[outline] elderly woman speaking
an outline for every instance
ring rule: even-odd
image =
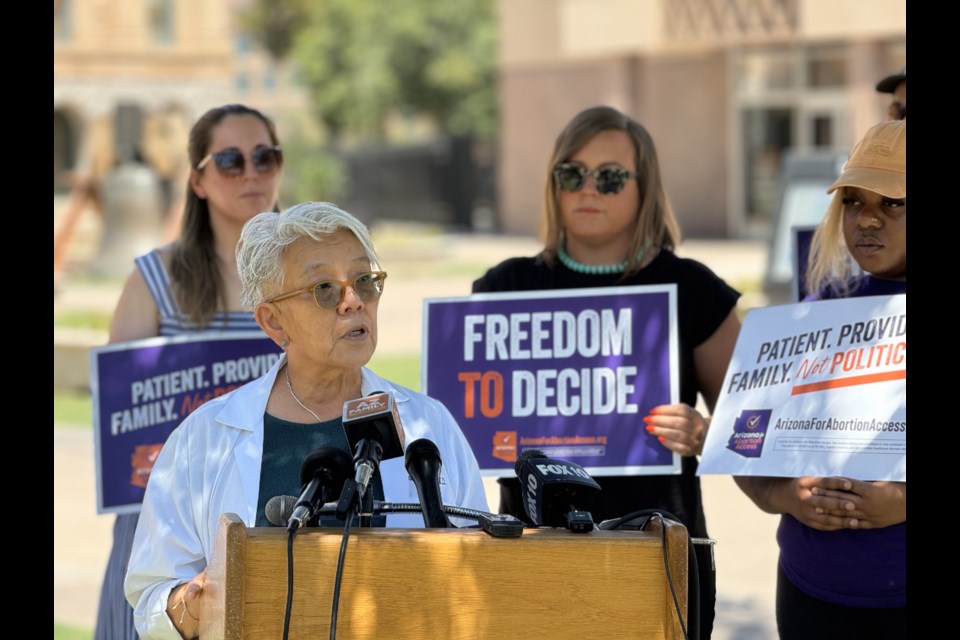
[[[299,467],[304,458],[319,446],[332,445],[350,451],[341,418],[344,402],[381,390],[393,393],[407,442],[426,437],[436,443],[443,461],[441,488],[443,503],[483,510],[488,509],[477,462],[459,427],[445,407],[433,399],[391,383],[365,368],[377,345],[377,308],[387,275],[381,269],[366,227],[351,215],[328,203],[303,203],[278,214],[270,212],[257,215],[244,226],[236,253],[245,304],[253,309],[259,327],[286,352],[266,375],[195,410],[171,435],[158,458],[147,487],[125,585],[127,597],[135,609],[135,624],[142,637],[190,638],[197,636],[206,567],[212,551],[221,513],[234,512],[250,526],[266,526],[265,504],[272,496],[299,494]],[[383,461],[370,484],[375,498],[398,502],[418,502],[418,495],[400,457]],[[380,524],[403,527],[423,526],[420,514],[391,514]]]

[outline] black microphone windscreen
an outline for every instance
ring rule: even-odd
[[[353,471],[353,462],[351,457],[341,449],[331,446],[323,446],[311,452],[304,460],[300,469],[300,479],[301,485],[306,485],[321,469],[326,469],[330,472],[334,486],[334,491],[338,493],[347,477],[351,476]]]
[[[572,462],[548,458],[540,450],[527,450],[520,455],[516,464],[516,473],[521,485],[524,510],[532,523],[541,526],[564,527],[568,525],[568,513],[585,510],[600,489],[599,485],[584,468]]]
[[[269,499],[264,508],[266,517],[269,522],[276,526],[286,527],[298,500],[296,497],[287,495],[278,495]]]
[[[538,458],[547,458],[546,454],[540,450],[536,449],[528,449],[521,453],[515,463],[515,472],[519,477],[523,464],[528,460]]]
[[[407,448],[405,455],[405,467],[416,486],[424,519],[424,525],[428,528],[447,528],[451,525],[443,510],[442,496],[440,486],[440,471],[442,463],[438,448],[434,442],[424,437],[411,443]]]
[[[405,466],[408,470],[412,462],[417,459],[423,457],[427,457],[432,458],[439,462],[440,458],[439,450],[434,442],[426,438],[421,438],[408,445],[405,455]]]

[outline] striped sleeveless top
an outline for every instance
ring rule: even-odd
[[[154,250],[135,259],[136,264],[144,278],[159,311],[160,321],[158,336],[171,336],[187,333],[225,331],[260,331],[252,312],[246,311],[215,312],[209,324],[201,329],[189,316],[182,312],[174,294],[171,290],[171,280],[158,250]]]

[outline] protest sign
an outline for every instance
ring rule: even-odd
[[[710,427],[698,473],[791,477],[840,475],[865,480],[906,480],[906,294],[811,302],[752,310],[745,319]]]
[[[594,475],[663,474],[680,472],[679,458],[647,432],[642,419],[653,406],[678,402],[679,388],[675,285],[663,285],[476,295],[425,301],[422,373],[422,390],[445,403],[463,429],[485,474],[511,478],[516,457],[526,449],[539,449],[550,457],[575,461]]]
[[[224,394],[267,372],[280,356],[277,346],[260,332],[234,332],[219,334],[199,334],[154,338],[104,346],[91,351],[91,372],[95,435],[98,512],[138,512],[150,470],[168,436],[183,419],[206,401]]]

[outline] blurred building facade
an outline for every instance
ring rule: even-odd
[[[89,173],[98,180],[119,161],[133,157],[148,162],[162,179],[169,179],[184,168],[188,129],[196,118],[211,107],[231,102],[243,102],[272,114],[278,107],[297,103],[298,92],[285,90],[290,77],[235,27],[236,15],[250,0],[54,0],[54,193],[68,188],[75,172]]]
[[[686,235],[698,237],[766,237],[769,233],[783,155],[788,151],[846,151],[869,126],[882,119],[889,97],[876,94],[875,82],[906,64],[906,0],[603,0],[500,0],[500,119],[498,184],[500,224],[504,230],[516,233],[537,232],[547,163],[556,135],[578,110],[601,103],[617,107],[647,126],[656,142],[667,191]]]

